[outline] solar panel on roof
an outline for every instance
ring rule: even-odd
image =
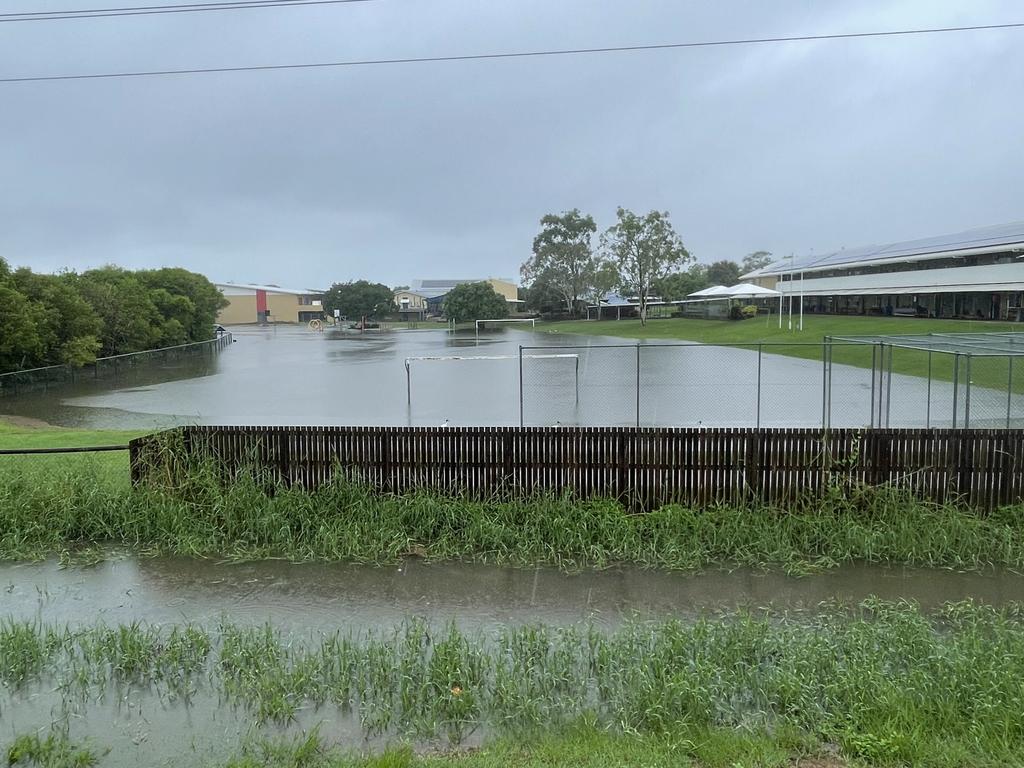
[[[825,254],[809,255],[798,258],[780,260],[767,269],[766,273],[793,272],[826,266],[837,266],[856,262],[917,256],[966,249],[1005,245],[1009,246],[1024,245],[1024,221],[967,230],[955,233],[912,240],[840,250]]]

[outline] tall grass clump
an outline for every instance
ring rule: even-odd
[[[23,766],[37,768],[90,768],[100,763],[100,755],[88,747],[74,743],[69,737],[66,730],[50,729],[45,737],[36,732],[17,736],[7,749],[7,766]]]
[[[301,560],[392,562],[407,555],[516,564],[551,564],[565,568],[602,567],[618,563],[677,569],[694,569],[716,564],[784,567],[797,570],[856,561],[975,569],[987,565],[1024,567],[1024,506],[1008,507],[985,515],[955,503],[935,504],[895,488],[834,488],[824,496],[785,508],[753,504],[695,509],[673,504],[644,514],[631,514],[616,501],[547,494],[478,500],[423,491],[394,496],[341,476],[313,492],[283,486],[258,473],[238,471],[229,477],[213,463],[198,462],[173,476],[173,482],[129,488],[104,482],[80,470],[50,476],[45,480],[0,475],[0,558],[34,558],[96,545],[126,547],[140,553],[245,559],[279,557]]]
[[[476,732],[519,739],[563,732],[584,721],[600,731],[661,736],[729,731],[758,738],[786,735],[812,744],[836,744],[847,757],[879,765],[1000,765],[1024,753],[1024,612],[1019,604],[1000,609],[969,603],[948,604],[938,615],[925,615],[912,604],[870,600],[852,608],[834,608],[815,615],[728,615],[691,621],[635,622],[609,633],[589,627],[511,626],[494,636],[411,620],[389,630],[346,630],[298,638],[272,627],[156,628],[147,626],[91,627],[73,631],[27,623],[22,633],[62,638],[48,665],[28,670],[22,681],[62,691],[75,686],[92,699],[113,686],[174,692],[167,675],[178,675],[263,722],[289,722],[299,710],[316,710],[323,719],[354,718],[367,736],[437,739],[456,746]],[[172,651],[176,638],[192,637],[185,651]],[[0,643],[25,643],[7,632]]]

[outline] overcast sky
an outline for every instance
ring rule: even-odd
[[[1024,29],[922,36],[560,57],[112,80],[0,84],[0,257],[43,272],[113,263],[130,267],[185,266],[217,280],[308,287],[361,278],[397,285],[419,278],[517,277],[542,215],[576,207],[595,216],[601,230],[612,223],[616,207],[667,210],[687,247],[700,260],[735,259],[760,248],[785,256],[944,233],[1024,218]],[[1015,0],[684,1],[676,0],[374,0],[344,5],[28,23],[0,23],[0,77],[481,53],[1024,21],[1024,8]],[[155,4],[97,0],[3,0],[3,12]]]

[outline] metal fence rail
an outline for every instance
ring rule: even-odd
[[[133,483],[179,482],[194,458],[213,461],[227,482],[240,470],[257,470],[275,482],[312,490],[330,481],[340,469],[386,493],[430,489],[480,498],[570,490],[582,497],[614,497],[636,508],[651,508],[671,501],[694,506],[755,501],[784,505],[821,493],[830,487],[894,484],[934,501],[961,500],[981,509],[1020,503],[1024,497],[1024,430],[901,430],[741,429],[541,428],[491,427],[467,428],[357,427],[185,427],[133,440],[130,445]]]

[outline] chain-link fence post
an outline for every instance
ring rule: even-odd
[[[761,423],[762,386],[762,369],[763,347],[763,343],[758,343],[758,350],[757,371],[756,414],[756,427],[760,429]]]
[[[1012,405],[1013,383],[1013,372],[1014,358],[1011,354],[1007,359],[1008,363],[1007,401],[1006,426],[1008,430],[1011,426],[1011,415]]]
[[[968,354],[966,361],[966,383],[965,398],[964,421],[964,428],[968,429],[970,426],[971,386],[972,366],[972,355]]]
[[[828,414],[829,366],[828,354],[829,338],[827,335],[823,340],[822,345],[822,429],[828,429],[829,421]]]
[[[889,345],[889,350],[886,385],[885,424],[886,429],[890,427],[891,409],[892,380],[893,376],[893,369],[894,345]]]
[[[641,375],[641,345],[637,342],[636,349],[636,426],[640,427],[640,397]]]
[[[520,421],[519,425],[522,429],[524,425],[524,400],[523,377],[523,346],[519,344],[518,353],[519,392],[519,409]]]
[[[869,428],[874,428],[875,424],[876,396],[876,377],[877,357],[878,345],[872,343],[871,386],[870,406],[869,415]]]
[[[960,359],[960,353],[954,353],[953,376],[953,396],[952,419],[952,428],[957,429],[957,423],[959,400]]]
[[[930,421],[932,394],[932,361],[933,353],[930,348],[927,354],[927,388],[926,411],[926,428],[930,428]]]

